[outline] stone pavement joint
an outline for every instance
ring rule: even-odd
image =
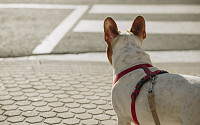
[[[53,61],[42,61],[38,60],[36,61],[19,60],[15,61],[1,61],[0,65],[0,124],[13,124],[28,125],[32,124],[36,125],[38,124],[42,125],[53,124],[106,124],[104,125],[113,124],[117,123],[116,113],[113,110],[111,103],[111,93],[110,93],[112,85],[112,67],[109,63],[101,62],[87,62]],[[200,76],[200,63],[154,63],[155,66],[173,73],[189,74],[191,75]]]

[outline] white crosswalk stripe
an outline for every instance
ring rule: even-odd
[[[121,5],[111,4],[113,5],[105,4],[97,4],[93,6],[89,12],[91,14],[200,14],[200,5],[172,5],[174,4],[166,5]]]
[[[196,21],[147,21],[146,24],[146,29],[147,33],[152,34],[200,34],[200,22],[198,21],[194,22]],[[103,32],[103,21],[101,20],[81,20],[77,26],[75,27],[73,31],[76,32],[101,33]],[[131,21],[116,21],[119,30],[124,31],[129,30],[131,27],[133,22]]]

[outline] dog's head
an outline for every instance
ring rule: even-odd
[[[110,63],[112,64],[112,56],[115,50],[115,47],[117,43],[123,43],[125,44],[130,41],[131,42],[139,47],[142,47],[142,43],[143,41],[146,37],[145,25],[145,21],[143,17],[142,16],[138,16],[134,21],[130,30],[123,33],[119,31],[118,32],[118,28],[115,22],[111,17],[107,17],[104,21],[104,38],[107,44],[107,56]],[[122,46],[123,46],[123,44],[119,44]]]

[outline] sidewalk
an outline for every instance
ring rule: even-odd
[[[110,101],[112,81],[112,67],[109,63],[103,62],[70,61],[56,61],[46,60],[42,61],[36,60],[1,60],[0,65],[0,125],[27,125],[32,124],[36,125],[57,124],[98,124],[113,125],[117,123],[115,114],[112,108],[111,101]],[[172,73],[179,73],[200,76],[200,63],[194,63],[155,63],[154,66],[164,69]]]

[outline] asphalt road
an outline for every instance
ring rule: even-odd
[[[200,4],[200,0],[150,0],[137,1],[135,0],[117,0],[119,1],[111,0],[75,0],[42,0],[44,1],[36,0],[29,1],[27,0],[0,0],[0,44],[0,57],[25,56],[36,54],[53,54],[74,53],[97,52],[104,52],[106,47],[103,37],[103,21],[108,15],[114,18],[123,30],[130,29],[131,23],[138,14],[143,15],[147,22],[147,26],[148,30],[147,34],[147,38],[144,42],[144,49],[147,50],[200,50]],[[116,4],[118,5],[113,9],[109,9]],[[99,10],[98,5],[102,5]],[[137,7],[139,11],[137,12]]]

